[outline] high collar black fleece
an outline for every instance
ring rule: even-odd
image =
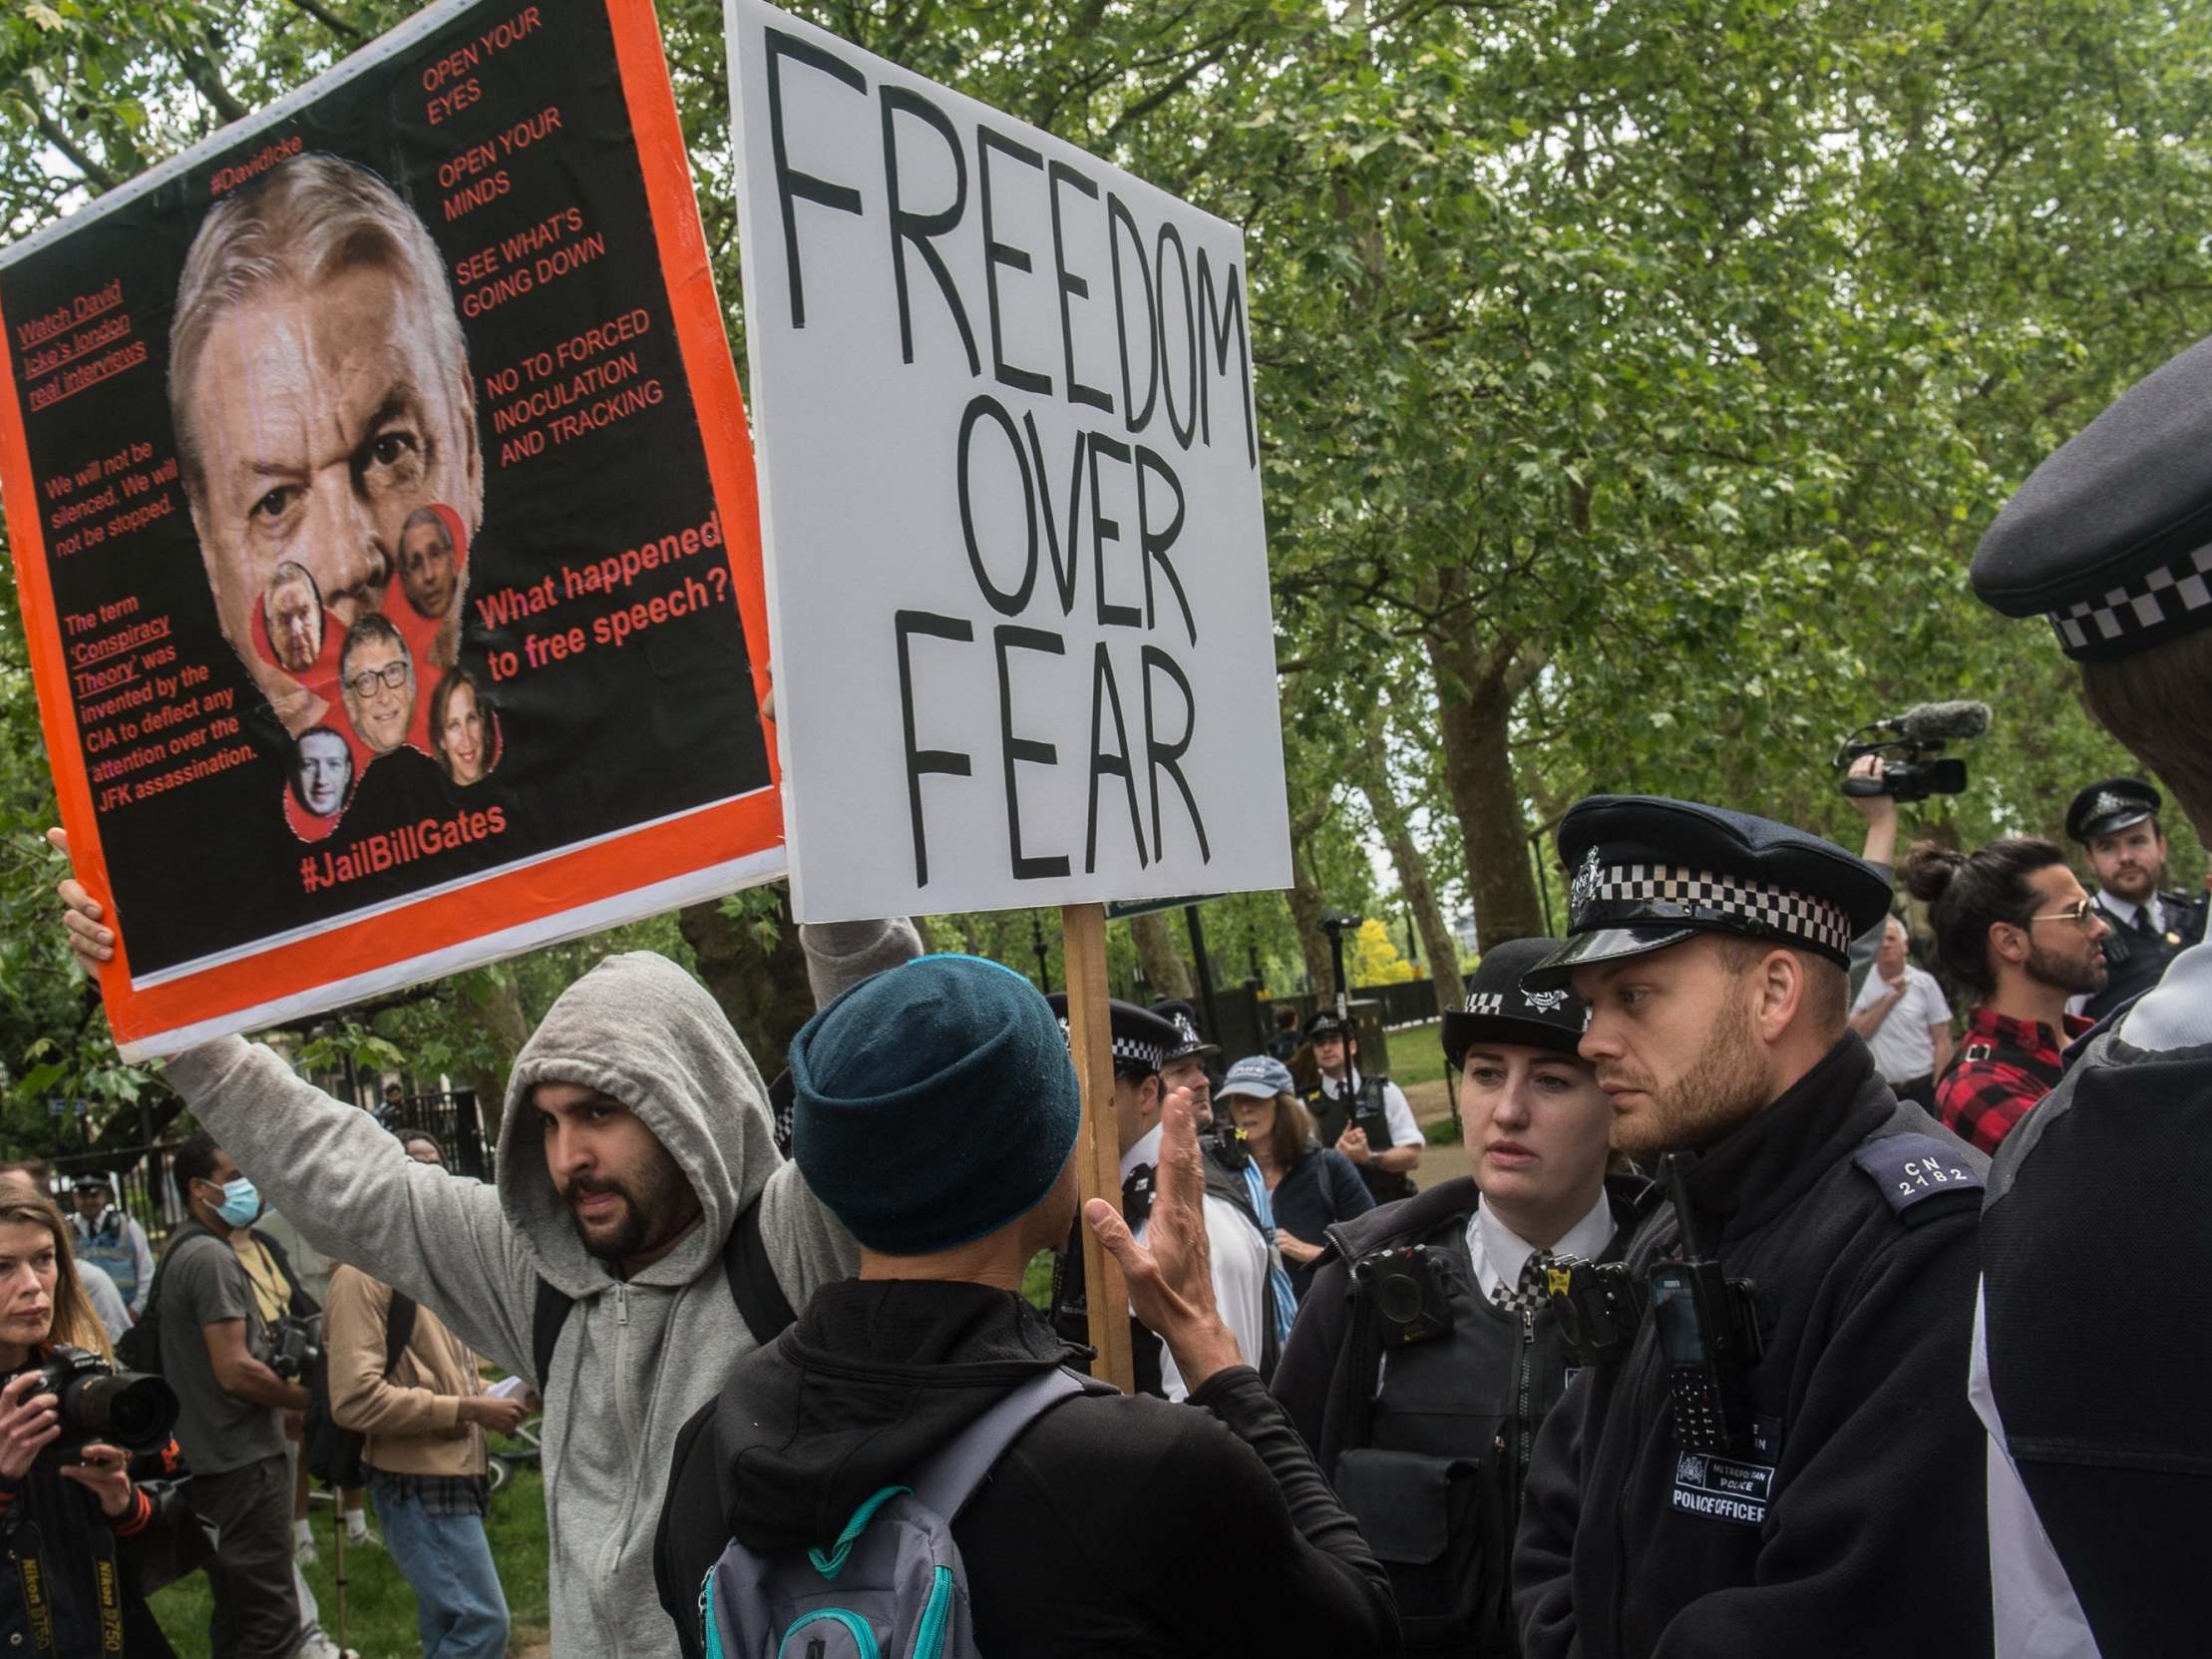
[[[1895,1096],[1876,1071],[1870,1049],[1855,1034],[1848,1033],[1786,1092],[1702,1152],[1684,1182],[1698,1221],[1719,1225],[1720,1238],[1741,1237],[1793,1205],[1840,1157],[1884,1123],[1895,1109]]]
[[[723,1388],[715,1421],[721,1506],[732,1533],[756,1550],[818,1543],[835,1537],[860,1503],[949,1440],[1023,1379],[1081,1356],[1019,1294],[969,1283],[847,1280],[822,1287],[782,1339],[739,1360]]]

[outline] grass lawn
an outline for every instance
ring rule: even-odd
[[[548,1621],[548,1544],[542,1482],[539,1473],[525,1469],[494,1495],[486,1526],[511,1612],[511,1654],[544,1651]],[[369,1659],[417,1659],[422,1650],[414,1596],[389,1555],[379,1548],[348,1548],[346,1553],[345,1642]],[[204,1574],[195,1574],[158,1593],[151,1603],[165,1633],[183,1659],[206,1659],[210,1590]],[[316,1504],[314,1515],[319,1561],[304,1572],[317,1601],[323,1630],[335,1639],[339,1632],[333,1527],[340,1525],[327,1505]]]
[[[1442,1081],[1445,1070],[1440,1035],[1440,1020],[1392,1030],[1388,1034],[1390,1077],[1404,1088],[1418,1083]]]

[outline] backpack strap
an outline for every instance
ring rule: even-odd
[[[723,1264],[731,1298],[758,1346],[767,1347],[798,1318],[775,1275],[761,1235],[760,1198],[758,1194],[733,1223],[723,1249]]]
[[[722,1261],[729,1294],[758,1346],[766,1347],[797,1318],[775,1274],[761,1235],[758,1194],[733,1223],[723,1248]],[[538,1282],[532,1320],[534,1370],[541,1394],[545,1391],[555,1347],[574,1300],[542,1276]]]
[[[910,1473],[906,1481],[918,1501],[950,1523],[968,1501],[998,1459],[1031,1423],[1056,1406],[1088,1392],[1087,1380],[1062,1367],[1053,1367],[1015,1388]]]

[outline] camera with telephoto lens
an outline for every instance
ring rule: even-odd
[[[1636,1339],[1644,1307],[1632,1273],[1619,1262],[1596,1263],[1572,1256],[1550,1264],[1546,1269],[1550,1304],[1569,1351],[1579,1366],[1596,1366],[1616,1363],[1626,1358]]]
[[[1969,778],[1964,760],[1939,757],[1951,740],[1979,737],[1988,731],[1991,715],[1987,703],[1956,701],[1914,705],[1898,716],[1877,720],[1847,735],[1832,762],[1840,770],[1871,754],[1885,757],[1877,777],[1845,777],[1840,788],[1847,797],[1887,796],[1901,803],[1964,792]]]
[[[287,1317],[275,1323],[270,1333],[269,1369],[284,1381],[299,1381],[310,1371],[322,1356],[322,1321],[320,1314],[306,1317]]]
[[[1361,1258],[1351,1271],[1355,1285],[1376,1312],[1380,1342],[1386,1347],[1404,1347],[1446,1336],[1452,1326],[1444,1262],[1425,1246],[1409,1246],[1375,1253]]]
[[[168,1440],[178,1417],[178,1399],[161,1377],[120,1371],[97,1354],[61,1343],[50,1350],[36,1384],[30,1386],[26,1395],[50,1394],[56,1398],[61,1436],[41,1451],[34,1467],[49,1470],[80,1461],[83,1449],[96,1442],[134,1452],[158,1448]]]

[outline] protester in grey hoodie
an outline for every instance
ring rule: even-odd
[[[514,1065],[501,1132],[497,1190],[414,1162],[372,1118],[299,1080],[276,1052],[231,1037],[174,1056],[166,1076],[258,1188],[320,1248],[417,1299],[470,1345],[520,1376],[533,1371],[532,1313],[541,1276],[574,1299],[546,1378],[545,1465],[554,1652],[628,1659],[675,1655],[677,1638],[656,1597],[650,1548],[675,1433],[754,1343],[732,1301],[718,1258],[732,1222],[758,1194],[761,1232],[780,1286],[794,1307],[857,1266],[857,1248],[773,1150],[760,1072],[713,999],[674,963],[644,953],[605,960],[559,997]],[[545,1145],[562,1131],[538,1109],[541,1083],[604,1096],[594,1110],[628,1108],[682,1175],[700,1219],[625,1279],[585,1249],[576,1215],[549,1175]],[[910,925],[857,924],[820,937],[838,965],[821,976],[834,990],[914,951]],[[101,908],[74,879],[61,885],[73,947],[90,964],[113,952]],[[591,1169],[581,1190],[652,1190],[654,1170]],[[858,936],[873,932],[881,959]]]

